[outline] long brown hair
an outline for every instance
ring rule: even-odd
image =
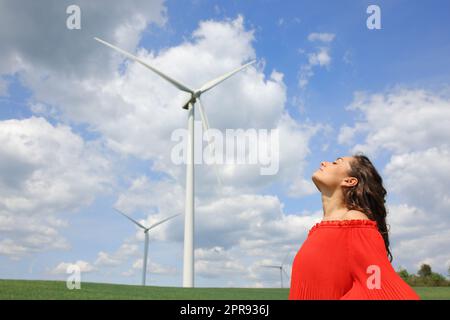
[[[385,197],[387,192],[383,186],[383,180],[370,160],[366,156],[361,153],[354,154],[350,165],[351,169],[349,173],[349,176],[357,178],[358,182],[356,186],[343,189],[344,202],[349,210],[357,210],[365,213],[368,217],[368,218],[377,222],[377,227],[384,240],[385,245],[389,261],[392,262],[393,258],[389,248],[389,241],[388,228],[386,222],[386,218],[387,212],[385,206]]]

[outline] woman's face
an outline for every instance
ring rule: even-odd
[[[317,188],[322,192],[326,190],[332,191],[343,186],[354,186],[357,182],[357,178],[349,177],[348,174],[351,168],[350,163],[353,159],[353,157],[338,157],[335,161],[331,162],[324,161],[320,163],[320,167],[312,174],[312,179]]]

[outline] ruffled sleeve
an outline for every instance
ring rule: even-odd
[[[341,299],[348,299],[352,300],[363,299],[402,300],[419,300],[420,298],[415,292],[394,270],[388,258],[383,238],[376,228],[347,228],[347,248],[349,267],[352,279],[352,287]]]

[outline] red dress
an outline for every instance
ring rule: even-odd
[[[379,232],[375,221],[369,220],[330,220],[316,223],[310,230],[307,238],[298,252],[293,262],[289,300],[298,299],[302,300],[313,299],[385,299],[390,300],[409,299],[420,300],[419,296],[415,292],[395,271],[388,259],[383,238]]]

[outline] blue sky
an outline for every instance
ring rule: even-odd
[[[173,105],[186,97],[137,64],[128,62],[91,39],[95,35],[137,54],[185,83],[199,83],[254,58],[258,64],[208,93],[204,99],[212,128],[277,128],[281,130],[280,173],[270,177],[258,176],[256,168],[238,168],[225,179],[231,191],[226,197],[216,192],[214,177],[205,165],[197,167],[198,213],[196,286],[279,287],[279,274],[260,269],[260,264],[279,263],[287,253],[287,269],[312,224],[321,220],[321,197],[310,180],[319,163],[362,150],[373,161],[387,185],[394,267],[404,266],[414,273],[423,261],[445,275],[450,263],[448,201],[450,162],[448,138],[450,103],[450,39],[447,1],[395,1],[169,1],[99,2],[78,1],[81,11],[81,30],[67,30],[65,9],[72,1],[43,1],[38,11],[30,1],[17,4],[0,1],[1,15],[10,28],[0,28],[1,54],[0,73],[0,210],[0,278],[41,279],[65,279],[66,264],[82,263],[83,280],[135,284],[140,281],[143,238],[134,226],[111,209],[115,204],[139,220],[152,223],[184,208],[184,167],[169,164],[170,131],[185,127],[185,114]],[[150,246],[150,284],[182,286],[183,218],[178,218],[152,235]],[[381,7],[381,30],[368,30],[366,8],[373,3]],[[253,90],[245,92],[244,83],[251,83]]]

